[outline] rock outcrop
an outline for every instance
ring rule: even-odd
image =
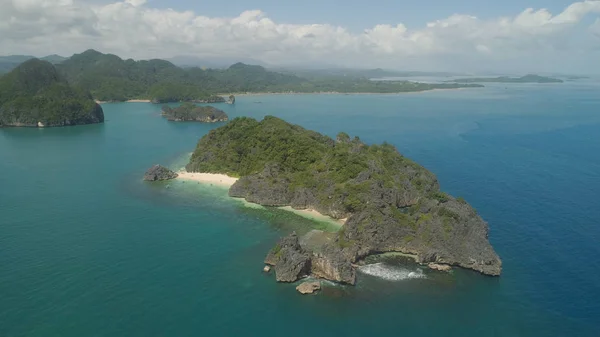
[[[274,266],[274,267],[277,282],[294,282],[310,273],[310,255],[300,246],[298,238],[295,232],[288,236],[280,239],[276,246],[270,251],[265,260],[265,263]]]
[[[452,268],[448,265],[433,263],[434,262],[430,263],[429,262],[428,266],[430,269],[445,272],[450,272]]]
[[[234,95],[230,95],[227,102],[229,104],[235,104],[235,100],[236,100]]]
[[[299,293],[304,294],[312,294],[317,291],[321,289],[321,285],[319,281],[308,281],[302,283],[296,287],[296,289]]]
[[[178,174],[171,170],[167,168],[160,165],[155,165],[146,171],[144,176],[144,180],[149,181],[160,181],[174,179],[178,177]]]

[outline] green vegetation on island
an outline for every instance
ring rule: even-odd
[[[103,109],[94,101],[89,93],[75,86],[70,85],[57,71],[51,63],[36,59],[30,59],[0,78],[0,126],[18,126],[41,127],[75,125],[83,124],[100,123],[104,121]]]
[[[174,108],[167,106],[162,106],[162,115],[170,121],[195,121],[208,123],[226,121],[229,119],[225,112],[211,106],[197,106],[192,103],[184,103],[178,107]]]
[[[541,76],[537,75],[529,74],[524,76],[516,78],[504,76],[500,77],[488,78],[469,78],[455,79],[446,82],[461,83],[563,83],[563,80],[555,78]]]
[[[90,92],[94,99],[101,101],[124,101],[134,99],[146,99],[156,103],[181,102],[200,102],[207,103],[226,102],[222,95],[240,93],[315,93],[328,92],[351,93],[390,93],[415,92],[436,89],[448,89],[468,87],[483,87],[479,84],[468,84],[446,83],[433,84],[404,81],[372,81],[366,77],[354,76],[346,77],[334,76],[302,78],[296,75],[270,71],[260,66],[237,63],[225,69],[180,68],[167,61],[158,59],[137,61],[130,59],[124,60],[115,55],[101,53],[94,50],[88,50],[80,54],[76,54],[66,59],[55,57],[57,70],[69,83]]]
[[[334,241],[321,249],[318,257],[313,256],[312,273],[331,280],[353,284],[355,276],[352,264],[368,255],[385,252],[399,252],[416,254],[420,262],[438,262],[473,269],[489,275],[499,275],[501,270],[500,260],[487,240],[488,226],[466,202],[441,192],[435,175],[402,155],[390,144],[368,145],[342,132],[334,139],[269,116],[260,122],[250,118],[236,118],[224,126],[211,131],[201,139],[186,168],[189,172],[203,172],[220,173],[241,177],[230,189],[229,195],[267,206],[291,206],[298,209],[313,209],[337,219],[349,218]],[[309,256],[303,253],[294,256]]]

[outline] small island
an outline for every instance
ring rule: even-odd
[[[198,106],[192,103],[185,103],[176,108],[172,108],[168,106],[162,106],[162,115],[170,121],[192,121],[208,123],[228,121],[228,115],[223,111],[211,106]]]
[[[9,73],[0,78],[0,127],[44,127],[67,126],[100,123],[104,122],[104,116],[102,108],[92,98],[90,93],[71,85],[59,74],[54,66],[50,62],[32,59],[23,63]]]
[[[529,74],[524,76],[516,78],[504,76],[500,77],[488,78],[466,78],[450,80],[445,82],[461,83],[465,84],[472,83],[563,83],[563,80],[555,78],[541,76],[537,75]]]
[[[268,115],[261,122],[251,118],[236,118],[224,126],[211,131],[200,140],[186,168],[187,172],[224,174],[239,177],[229,189],[229,195],[265,206],[289,206],[299,210],[314,210],[333,219],[347,219],[331,241],[308,244],[294,233],[281,239],[267,255],[264,263],[273,266],[278,282],[293,282],[308,275],[346,284],[356,284],[356,264],[371,255],[389,252],[409,253],[418,263],[431,264],[440,270],[455,266],[471,269],[487,275],[500,276],[502,262],[488,241],[488,225],[464,199],[453,197],[441,191],[438,181],[434,174],[402,155],[391,144],[369,145],[342,132],[334,139]]]

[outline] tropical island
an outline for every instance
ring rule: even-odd
[[[488,241],[488,225],[464,199],[453,197],[441,191],[435,175],[399,153],[391,144],[369,145],[342,132],[334,139],[268,115],[260,122],[251,118],[235,118],[227,124],[211,131],[200,140],[186,167],[187,175],[211,173],[226,176],[239,177],[229,189],[229,195],[265,206],[288,206],[300,210],[314,210],[335,219],[344,219],[345,223],[331,240],[315,244],[293,234],[281,239],[267,255],[265,263],[274,267],[277,281],[292,282],[309,275],[341,283],[356,284],[356,264],[370,255],[391,252],[411,254],[418,263],[431,264],[431,268],[443,270],[455,266],[474,270],[483,274],[496,276],[501,274],[501,261]]]
[[[223,111],[211,106],[197,106],[192,103],[185,103],[175,108],[167,106],[162,106],[162,116],[167,118],[167,120],[179,122],[182,121],[194,121],[208,123],[220,122],[228,120],[228,115]]]
[[[76,86],[71,85],[57,70],[50,62],[34,59],[30,59],[0,78],[0,127],[10,126],[15,127],[47,127],[102,123],[104,119],[103,109],[92,98],[91,94]]]
[[[227,101],[223,96],[241,93],[390,93],[417,92],[438,89],[479,88],[482,84],[460,83],[423,83],[408,81],[373,81],[363,76],[368,73],[348,77],[335,74],[323,76],[312,76],[302,77],[294,74],[270,71],[261,66],[236,63],[225,69],[181,68],[168,61],[159,59],[145,60],[122,59],[116,55],[104,54],[94,50],[89,50],[66,58],[55,56],[47,57],[54,62],[59,73],[70,83],[90,92],[94,99],[101,102],[122,102],[130,100],[142,100],[157,103],[182,102],[211,103],[234,102],[231,98]],[[28,58],[26,55],[7,58],[6,68],[12,66],[14,61]]]
[[[500,77],[478,78],[466,78],[450,80],[445,82],[462,83],[563,83],[564,81],[560,79],[548,77],[541,76],[532,74],[530,74],[520,77],[510,77],[504,76]]]

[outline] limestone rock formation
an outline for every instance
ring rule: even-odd
[[[296,289],[299,293],[304,294],[312,294],[317,291],[321,289],[321,285],[319,281],[308,281],[302,283],[296,287]]]
[[[171,170],[160,165],[155,165],[146,171],[144,176],[144,180],[149,181],[157,181],[168,180],[173,179],[178,177],[178,174]]]

